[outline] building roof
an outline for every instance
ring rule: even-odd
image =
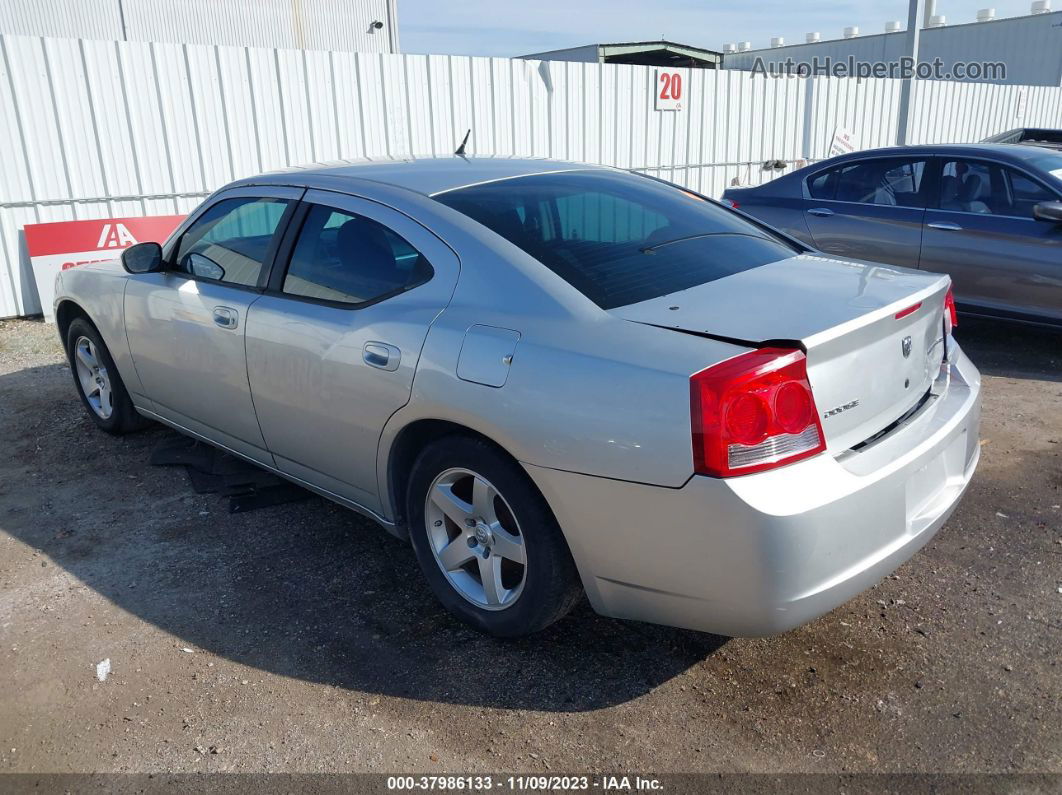
[[[685,62],[692,61],[716,64],[722,60],[721,52],[664,40],[589,44],[577,47],[546,51],[522,56],[527,59],[537,59],[569,53],[590,48],[596,48],[600,62],[621,63],[649,63],[657,65],[666,65],[670,62],[680,66]]]
[[[961,34],[975,33],[980,36],[999,29],[1032,22],[1054,27],[1058,19],[1053,17],[1062,13],[1062,9],[1036,14],[1023,14],[1007,17],[999,17],[984,21],[954,22],[931,27],[927,26],[920,27],[920,35],[933,37],[943,32],[955,32]],[[895,31],[873,32],[859,33],[851,37],[822,38],[814,42],[796,41],[778,46],[759,47],[741,51],[723,53],[728,57],[745,56],[751,54],[775,54],[789,50],[820,48],[824,45],[833,45],[854,46],[874,39],[902,41],[907,35],[906,28]]]
[[[1062,11],[1009,17],[989,21],[952,24],[921,29],[918,59],[927,63],[939,62],[943,68],[940,75],[932,74],[929,79],[1058,87],[1062,81]],[[761,66],[777,70],[794,69],[796,64],[808,64],[814,68],[829,69],[828,58],[835,64],[851,59],[869,64],[888,64],[895,71],[906,55],[907,32],[877,33],[846,38],[790,43],[783,46],[724,53],[722,68],[730,70],[754,70]],[[967,67],[956,72],[959,63]]]

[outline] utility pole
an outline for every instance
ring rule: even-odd
[[[125,17],[124,12],[123,0],[118,0],[118,7],[120,22],[122,33],[122,40],[127,41],[128,39]]]
[[[903,57],[910,59],[913,74],[904,78],[901,87],[899,106],[897,136],[897,145],[904,145],[908,144],[908,131],[910,116],[910,107],[913,90],[914,72],[918,66],[921,24],[923,20],[926,0],[909,0],[909,13],[905,37]]]

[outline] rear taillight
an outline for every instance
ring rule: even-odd
[[[698,474],[726,477],[752,473],[794,462],[825,450],[824,438],[807,375],[805,354],[797,349],[765,348],[740,355],[691,376],[691,410],[695,469]]]
[[[734,209],[739,209],[739,204],[735,201],[731,199],[726,198],[722,198],[720,202]]]
[[[951,287],[948,288],[944,304],[945,308],[945,323],[946,331],[949,335],[953,329],[957,327],[958,323],[956,305]]]

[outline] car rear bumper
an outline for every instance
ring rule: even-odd
[[[566,536],[593,607],[604,615],[652,622],[733,636],[760,636],[783,632],[818,617],[879,581],[927,543],[951,514],[974,473],[979,457],[980,375],[969,360],[954,344],[938,395],[891,433],[864,449],[834,457],[826,454],[772,471],[731,479],[694,476],[678,490],[624,482],[525,465],[553,508]]]

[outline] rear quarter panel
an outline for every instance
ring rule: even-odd
[[[804,200],[800,198],[762,198],[753,194],[740,203],[739,210],[797,239],[814,248],[815,244],[804,216]]]
[[[421,355],[409,403],[392,416],[382,433],[378,463],[381,493],[389,494],[388,465],[392,445],[403,428],[421,419],[447,420],[469,428],[494,440],[522,463],[617,479],[680,487],[693,474],[689,375],[744,350],[734,345],[623,320],[603,311],[518,248],[451,209],[438,205],[428,226],[459,253],[462,269],[452,301],[431,327]],[[458,378],[458,364],[466,333],[473,324],[511,330],[519,334],[508,375],[499,388]]]
[[[404,425],[417,419],[445,419],[467,426],[493,439],[523,463],[610,478],[678,487],[693,473],[689,375],[738,352],[741,348],[621,320],[602,320],[595,329],[573,324],[546,329],[508,320],[520,334],[506,383],[499,388],[468,382],[454,376],[462,343],[472,318],[456,312],[438,321],[429,334],[409,404],[392,419]]]

